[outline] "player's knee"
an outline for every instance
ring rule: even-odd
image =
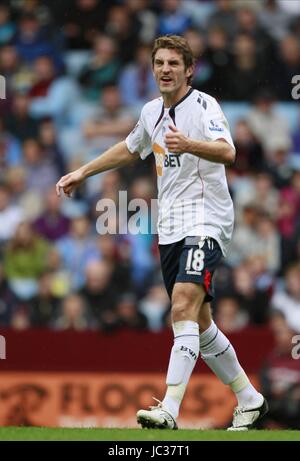
[[[180,302],[176,303],[172,306],[171,314],[172,312],[172,320],[173,324],[175,322],[189,320],[190,318],[188,306],[184,303],[178,303]]]
[[[179,288],[178,287],[174,290],[172,298],[172,319],[173,323],[179,321],[189,320],[195,317],[199,308],[195,294],[193,294],[191,289],[189,290],[187,286],[183,286]]]

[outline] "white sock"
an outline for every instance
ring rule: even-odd
[[[249,381],[248,385],[243,389],[238,392],[235,393],[238,401],[238,405],[240,406],[252,408],[261,406],[265,398],[261,395],[263,394],[258,393],[250,381]]]
[[[169,364],[166,382],[168,388],[162,405],[168,410],[175,419],[177,418],[179,412],[179,408],[185,392],[185,390],[193,370],[199,354],[199,327],[198,323],[191,321],[182,321],[173,323],[174,340],[174,344],[172,348]]]
[[[224,384],[229,385],[235,394],[238,401],[238,405],[241,406],[249,407],[262,404],[263,399],[262,395],[258,393],[249,380],[238,360],[234,349],[227,337],[217,328],[216,324],[212,321],[210,327],[202,333],[200,335],[200,346],[201,356],[206,363],[216,375]]]

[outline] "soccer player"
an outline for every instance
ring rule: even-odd
[[[248,430],[267,412],[267,403],[262,395],[253,387],[238,360],[234,348],[212,319],[210,302],[213,298],[212,276],[222,256],[226,256],[232,233],[234,216],[232,203],[227,184],[224,165],[233,164],[235,157],[235,150],[226,119],[220,107],[214,98],[191,87],[193,72],[193,57],[190,47],[184,38],[175,35],[159,37],[155,41],[152,53],[153,73],[162,96],[149,102],[143,107],[138,123],[125,140],[110,148],[99,157],[76,170],[62,177],[57,184],[57,194],[62,189],[67,196],[89,176],[134,162],[139,156],[143,159],[152,153],[155,157],[157,174],[159,211],[158,222],[159,246],[164,281],[172,303],[171,313],[174,336],[174,343],[171,351],[166,381],[167,389],[163,401],[147,410],[138,410],[137,421],[143,427],[177,429],[176,419],[186,388],[200,352],[202,358],[221,381],[232,389],[236,396],[238,405],[235,410],[230,430]]]

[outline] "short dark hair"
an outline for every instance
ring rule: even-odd
[[[186,38],[176,35],[166,35],[157,38],[154,43],[152,50],[152,66],[154,66],[154,61],[156,53],[159,49],[173,49],[177,51],[183,58],[184,64],[186,69],[194,66],[194,58],[193,53],[188,42]],[[187,80],[187,84],[191,84],[193,77],[193,73]]]

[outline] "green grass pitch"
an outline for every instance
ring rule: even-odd
[[[254,430],[246,432],[228,432],[224,430],[186,430],[184,429],[176,431],[168,430],[128,429],[76,428],[49,428],[27,427],[2,427],[0,430],[0,441],[116,441],[209,441],[300,441],[300,431],[282,430]]]

